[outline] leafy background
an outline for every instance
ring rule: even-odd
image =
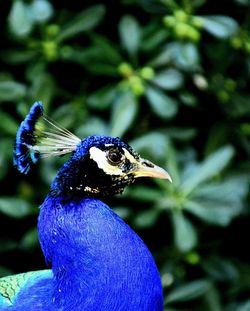
[[[12,154],[13,142],[18,125],[24,117],[35,100],[42,100],[48,114],[80,137],[94,134],[106,134],[122,137],[143,155],[167,169],[173,178],[173,184],[155,180],[144,180],[128,188],[122,197],[117,197],[108,202],[135,230],[142,237],[153,253],[160,270],[164,289],[166,310],[239,311],[250,311],[249,214],[250,96],[249,84],[250,72],[250,0],[223,0],[219,2],[204,0],[137,0],[68,2],[41,0],[17,0],[1,2],[0,20],[1,32],[0,69],[0,243],[0,276],[46,267],[37,239],[36,226],[38,208],[49,189],[50,182],[65,159],[53,159],[42,161],[28,176],[22,176],[12,167]]]

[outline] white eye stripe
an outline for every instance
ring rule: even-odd
[[[103,170],[106,174],[111,175],[123,176],[126,175],[118,166],[116,166],[109,164],[107,159],[107,155],[106,151],[103,151],[96,147],[91,147],[89,151],[90,155],[90,158],[95,161],[98,167]],[[123,149],[125,158],[131,163],[138,163],[138,159],[137,161],[132,154],[124,148],[121,149]]]
[[[116,166],[114,166],[108,163],[106,156],[106,152],[99,149],[100,148],[95,147],[91,147],[89,151],[90,155],[90,158],[94,160],[99,168],[103,170],[106,174],[111,175],[124,175],[124,174],[120,168]]]
[[[124,150],[124,154],[127,159],[132,163],[138,163],[138,159],[137,161],[132,154],[124,148],[121,148]]]

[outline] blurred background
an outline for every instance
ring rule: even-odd
[[[132,145],[143,156],[166,168],[173,178],[173,183],[156,180],[142,180],[126,189],[125,194],[106,201],[144,240],[152,252],[160,270],[164,289],[166,311],[250,311],[250,261],[249,248],[250,210],[249,206],[250,138],[250,0],[223,0],[219,2],[210,0],[147,0],[83,1],[16,0],[12,1],[1,1],[0,20],[1,34],[0,69],[0,276],[26,271],[46,268],[37,237],[36,225],[39,208],[49,190],[50,184],[60,165],[66,161],[67,157],[49,159],[42,161],[26,176],[19,174],[12,165],[12,150],[17,127],[35,100],[42,100],[47,114],[81,138],[94,134],[119,136]]]

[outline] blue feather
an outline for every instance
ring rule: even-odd
[[[164,170],[143,159],[128,145],[117,138],[102,136],[91,136],[81,141],[71,133],[44,117],[41,102],[36,102],[25,119],[21,124],[17,134],[14,152],[14,162],[21,173],[27,173],[32,163],[36,163],[41,156],[50,154],[55,155],[73,151],[71,158],[60,169],[52,184],[50,192],[41,206],[38,222],[38,231],[40,243],[47,263],[52,270],[32,272],[0,279],[0,311],[130,311],[163,311],[163,293],[159,273],[153,258],[150,252],[144,243],[134,231],[105,204],[101,201],[100,197],[122,192],[126,185],[134,181],[136,171],[142,169],[146,176],[152,176],[171,179]],[[45,130],[38,132],[37,127],[41,116],[57,131],[52,133]],[[92,153],[97,150],[95,158]]]
[[[35,102],[29,112],[25,119],[21,124],[17,132],[13,155],[13,160],[14,164],[20,172],[25,174],[29,171],[32,164],[36,164],[41,157],[59,155],[74,151],[77,145],[80,141],[80,139],[48,118],[43,111],[43,106],[42,102]]]
[[[36,102],[31,108],[29,113],[21,124],[17,132],[16,138],[16,142],[14,148],[14,164],[20,172],[25,174],[29,171],[31,163],[36,163],[39,158],[39,154],[34,152],[30,152],[30,146],[32,146],[36,143],[34,135],[35,127],[36,123],[43,114],[43,107],[41,102]]]
[[[55,311],[59,310],[90,311],[100,310],[105,311],[163,311],[162,289],[159,275],[152,256],[143,242],[129,226],[125,223],[106,205],[97,199],[84,199],[66,203],[63,198],[54,198],[49,195],[41,207],[39,219],[39,236],[43,251],[48,262],[52,263],[53,278],[48,274],[44,277],[38,278],[36,282],[29,282],[19,291],[14,300],[14,305],[6,309],[0,305],[0,310],[23,311]]]

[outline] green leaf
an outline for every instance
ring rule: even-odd
[[[10,115],[4,112],[1,112],[0,110],[0,121],[1,119],[0,125],[0,129],[1,133],[13,135],[13,137],[15,136],[17,128],[18,128],[18,124],[14,118]]]
[[[192,107],[196,107],[198,103],[197,102],[197,97],[193,94],[189,92],[183,91],[179,93],[179,97],[182,103],[187,106]]]
[[[138,212],[135,216],[133,221],[134,221],[135,226],[139,228],[148,228],[154,226],[157,220],[159,215],[159,211],[155,209],[150,209],[142,212]]]
[[[231,95],[231,99],[223,109],[228,113],[230,117],[237,118],[243,117],[247,114],[248,116],[250,113],[250,96],[247,95],[249,94],[245,94],[243,95],[239,93],[234,93]]]
[[[166,298],[167,303],[179,302],[183,302],[192,300],[196,299],[210,291],[211,287],[211,283],[209,281],[201,279],[201,280],[192,281],[187,284],[178,287],[168,294]]]
[[[137,54],[140,45],[141,33],[140,27],[137,21],[134,17],[130,16],[123,16],[119,24],[119,30],[122,43],[122,44],[129,54],[133,56]]]
[[[162,29],[158,28],[156,31],[152,31],[151,33],[147,35],[147,33],[145,36],[145,28],[143,32],[143,37],[141,41],[141,49],[145,52],[151,51],[155,51],[158,47],[166,42],[168,36],[165,30],[166,29]]]
[[[248,300],[242,304],[239,304],[241,305],[237,307],[236,311],[249,311],[250,309],[250,300]]]
[[[0,81],[0,101],[16,101],[22,99],[26,94],[26,89],[25,85],[22,84],[14,81]]]
[[[76,131],[76,135],[79,137],[86,137],[94,134],[99,135],[108,135],[108,127],[104,120],[101,119],[96,117],[89,117],[84,123],[82,126],[78,127]]]
[[[117,92],[114,86],[109,86],[100,89],[91,94],[87,99],[87,104],[92,108],[98,109],[99,110],[103,110],[109,108],[114,100]]]
[[[238,268],[235,263],[234,263],[230,260],[221,256],[217,256],[216,254],[213,255],[208,257],[208,259],[205,259],[203,264],[203,268],[205,269],[209,276],[213,278],[214,280],[219,281],[228,282],[228,281],[232,282],[232,281],[236,282],[240,279],[239,276],[239,272]]]
[[[86,64],[85,62],[84,66],[93,74],[97,76],[100,75],[110,76],[113,77],[117,77],[117,68],[112,65],[103,63],[101,61],[100,63],[96,62],[97,63],[92,63]]]
[[[223,205],[213,202],[207,203],[209,202],[200,202],[189,201],[185,202],[184,208],[188,210],[191,213],[198,217],[202,220],[210,224],[221,226],[227,226],[232,220],[235,216],[239,215],[239,210],[236,206],[236,208],[232,208],[232,207],[227,205]]]
[[[175,210],[174,210],[172,215],[173,217],[174,234],[175,244],[180,251],[183,252],[187,252],[193,249],[196,245],[198,241],[197,237],[197,233],[191,222],[187,219],[181,211]]]
[[[21,218],[29,215],[33,213],[32,209],[29,203],[26,201],[25,200],[11,197],[1,197],[0,200],[0,211],[8,216],[15,218]]]
[[[182,191],[187,194],[191,192],[200,184],[210,179],[215,175],[219,173],[227,166],[229,162],[232,158],[234,154],[234,149],[230,146],[225,146],[210,155],[200,164],[193,170],[191,176],[186,175],[184,180],[181,186]]]
[[[167,66],[165,65],[169,63],[172,62],[177,66],[175,67],[180,68],[189,71],[194,71],[199,68],[198,67],[200,62],[200,58],[199,53],[197,46],[193,43],[187,42],[173,42],[171,43],[166,45],[163,49],[149,64],[150,65],[154,67],[163,66]]]
[[[214,286],[211,283],[211,288],[205,295],[205,300],[208,306],[208,311],[223,311],[223,308],[221,303],[220,294],[219,290]]]
[[[93,46],[95,46],[99,52],[99,59],[104,61],[103,62],[106,64],[114,65],[116,70],[118,65],[123,62],[123,57],[120,53],[119,50],[115,44],[107,38],[99,35],[93,34],[92,36]]]
[[[165,90],[175,90],[180,88],[183,84],[183,76],[181,72],[175,69],[167,69],[165,70],[160,72],[156,74],[152,81],[154,83]]]
[[[18,1],[14,1],[10,11],[8,19],[9,25],[10,30],[17,36],[20,37],[24,37],[28,36],[32,29],[33,25],[33,21],[32,17],[29,13],[29,9],[27,5],[22,1],[20,0],[16,0]]]
[[[20,242],[19,247],[22,249],[30,250],[30,249],[35,247],[39,245],[38,236],[37,228],[36,227],[27,231],[22,238]]]
[[[50,2],[45,0],[33,0],[29,7],[31,16],[36,22],[45,22],[47,21],[52,17],[53,13],[53,8]]]
[[[151,188],[143,186],[133,186],[135,187],[130,187],[126,188],[124,196],[132,199],[135,200],[137,200],[143,202],[149,202],[151,203],[156,201],[160,198],[162,197],[162,192],[158,189]]]
[[[155,67],[166,66],[170,61],[171,63],[172,57],[172,51],[169,45],[169,44],[167,45],[166,45],[154,59],[150,61],[149,65],[153,67]]]
[[[130,142],[131,146],[133,146],[143,157],[147,157],[151,159],[160,160],[160,159],[164,160],[168,151],[169,140],[167,135],[158,132],[154,132],[152,131],[131,141]]]
[[[6,173],[8,172],[10,164],[12,167],[12,156],[13,140],[13,136],[10,138],[1,138],[0,141],[0,151],[1,149],[0,156],[0,180],[5,177]]]
[[[46,63],[43,61],[36,61],[38,62],[33,62],[29,64],[28,63],[26,74],[27,80],[29,80],[32,84],[32,86],[36,84],[36,82],[35,80],[42,75],[50,74],[46,73]]]
[[[250,4],[250,0],[237,0],[235,1],[241,5],[249,6],[248,5]]]
[[[105,13],[105,9],[104,5],[97,5],[90,7],[76,15],[69,23],[65,24],[59,35],[57,39],[59,42],[67,40],[83,32],[89,31],[98,25],[102,19]]]
[[[44,73],[40,73],[33,81],[30,91],[30,94],[33,99],[34,100],[38,100],[42,101],[45,105],[46,109],[52,101],[55,94],[56,88],[55,82],[52,76],[48,74]]]
[[[111,75],[116,77],[120,75],[118,74],[117,66],[122,62],[122,58],[118,51],[118,50],[114,44],[105,38],[100,37],[95,35],[93,41],[92,45],[88,48],[88,47],[83,48],[75,47],[70,53],[69,59],[74,62],[77,62],[85,67],[91,72],[96,73],[94,74]]]
[[[146,96],[151,106],[153,111],[161,118],[164,119],[168,119],[173,118],[176,114],[178,110],[178,102],[173,98],[169,96],[164,93],[159,89],[154,88],[150,86],[147,86],[146,91]]]
[[[201,17],[203,24],[203,28],[207,30],[210,34],[214,35],[215,37],[224,39],[229,38],[234,35],[238,31],[239,27],[237,22],[232,18],[227,16],[223,16],[218,15],[214,16],[203,16]]]
[[[173,126],[171,127],[166,129],[165,131],[168,136],[172,139],[182,141],[189,141],[195,137],[197,133],[198,130],[196,128],[178,127],[173,127]]]
[[[215,201],[222,204],[227,205],[237,205],[242,203],[248,193],[248,189],[249,185],[248,178],[243,175],[238,175],[230,177],[227,176],[226,180],[215,183],[211,183],[202,185],[194,190],[192,194],[192,199],[204,200],[209,201]]]
[[[124,220],[124,219],[128,219],[131,213],[131,211],[128,207],[122,206],[117,206],[113,208],[112,209],[118,216]]]
[[[21,50],[9,50],[2,52],[1,57],[3,60],[9,64],[19,64],[31,61],[36,55],[37,53],[37,51],[23,50],[19,49]]]
[[[82,122],[84,118],[84,114],[85,112],[84,107],[82,104],[82,99],[80,99],[80,103],[79,104],[76,98],[75,102],[71,102],[63,104],[60,105],[57,109],[53,111],[53,115],[52,113],[51,116],[54,120],[60,120],[60,125],[67,129],[74,128],[78,119]]]
[[[172,60],[175,62],[176,66],[185,69],[183,70],[188,70],[193,71],[198,67],[200,60],[199,53],[196,45],[192,43],[185,43],[175,42],[170,44],[169,43],[169,47],[171,55]]]
[[[134,95],[129,91],[125,91],[127,92],[124,92],[118,97],[113,106],[111,120],[111,131],[110,135],[113,136],[117,136],[121,137],[129,128],[133,122],[136,116],[138,108],[138,105],[137,100]]]

